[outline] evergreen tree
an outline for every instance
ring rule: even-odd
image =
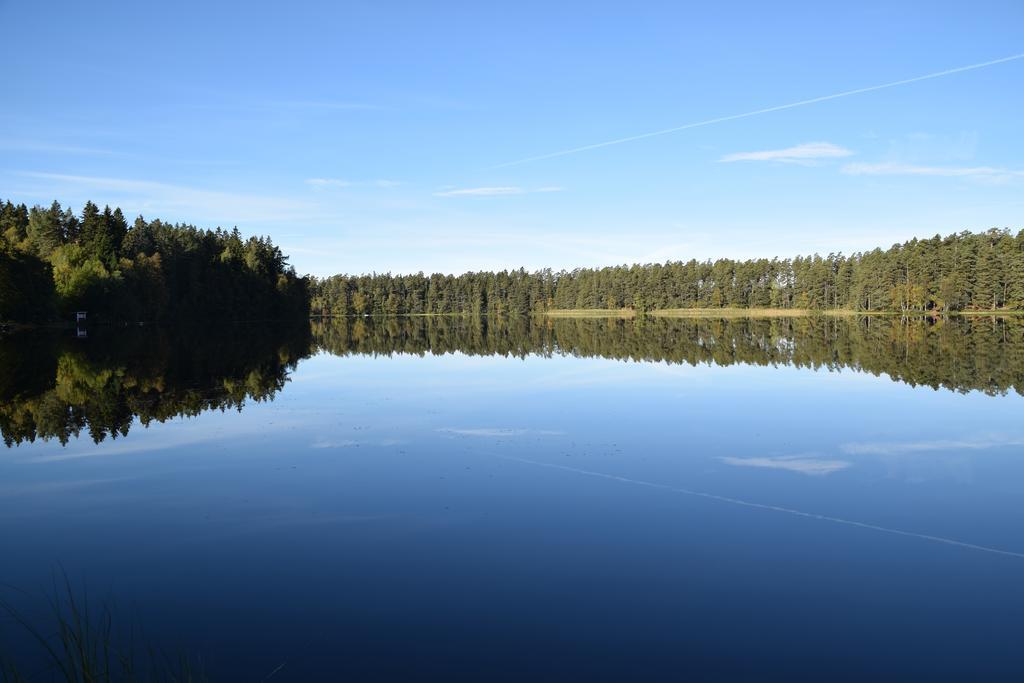
[[[64,225],[64,215],[59,203],[54,201],[50,208],[45,210],[34,206],[29,212],[29,219],[26,231],[26,236],[30,250],[41,258],[46,259],[66,240]]]

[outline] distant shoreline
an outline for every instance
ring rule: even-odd
[[[900,316],[920,318],[932,316],[941,317],[970,316],[991,316],[995,317],[1024,315],[1024,311],[1012,309],[982,310],[970,310],[940,313],[934,312],[867,311],[848,309],[796,309],[722,307],[724,308],[685,308],[650,310],[644,314],[651,317],[673,318],[786,318],[816,316],[840,317],[881,316],[889,317]],[[635,309],[554,309],[542,313],[548,317],[583,317],[631,319],[637,316]]]
[[[797,309],[724,307],[720,308],[687,308],[650,310],[645,312],[645,316],[664,318],[789,318],[823,316],[828,317],[905,317],[909,318],[944,317],[1015,317],[1024,316],[1024,311],[1015,309],[971,310],[943,312],[925,311],[870,311],[846,309]],[[530,314],[508,313],[469,313],[463,312],[429,313],[367,314],[311,314],[310,320],[320,320],[336,318],[436,318],[509,317],[525,317],[536,316],[552,318],[601,318],[632,319],[638,316],[636,309],[547,309]]]

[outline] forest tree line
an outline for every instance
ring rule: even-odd
[[[521,315],[571,309],[645,311],[696,308],[759,308],[872,311],[935,312],[1024,310],[1024,233],[1001,229],[912,240],[883,250],[783,258],[696,260],[565,270],[471,272],[456,276],[436,273],[341,275],[324,278],[300,278],[268,237],[242,237],[238,231],[210,230],[138,217],[129,225],[121,211],[87,202],[79,215],[55,202],[48,208],[8,202],[0,204],[0,321],[46,321],[85,309],[93,320],[119,321],[187,319],[269,320],[293,316],[405,315],[430,314]]]
[[[308,282],[297,276],[280,249],[265,237],[243,238],[237,230],[207,230],[138,217],[130,225],[119,208],[101,208],[89,201],[78,215],[54,201],[50,207],[16,205],[9,201],[0,204],[0,321],[42,322],[58,318],[66,319],[74,311],[86,311],[91,319],[106,321],[152,321],[178,319],[264,320],[308,314]]]
[[[525,314],[568,309],[633,309],[640,312],[669,309],[735,307],[830,310],[929,312],[1024,310],[1024,230],[1015,234],[1004,228],[978,233],[968,232],[909,241],[892,247],[847,255],[835,254],[785,258],[740,260],[724,259],[563,270],[472,272],[461,275],[340,275],[312,280],[311,314],[316,315],[470,314],[474,315]]]

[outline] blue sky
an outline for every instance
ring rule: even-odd
[[[0,197],[46,205],[55,198],[78,209],[87,198],[136,214],[271,235],[302,273],[444,271],[519,267],[566,267],[723,256],[742,257],[857,250],[938,233],[1024,225],[1024,57],[899,85],[516,164],[510,162],[1023,55],[1024,3],[996,2],[729,3],[462,2],[224,3],[16,3],[0,0],[4,84],[0,110]]]

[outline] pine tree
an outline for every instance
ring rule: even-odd
[[[29,220],[27,228],[27,241],[32,252],[41,258],[47,259],[65,240],[63,220],[64,216],[59,203],[54,201],[50,208],[45,210],[34,206],[29,212]]]
[[[97,257],[101,255],[104,244],[105,228],[103,216],[100,212],[98,206],[90,201],[87,201],[82,210],[80,225],[79,243],[88,255]]]

